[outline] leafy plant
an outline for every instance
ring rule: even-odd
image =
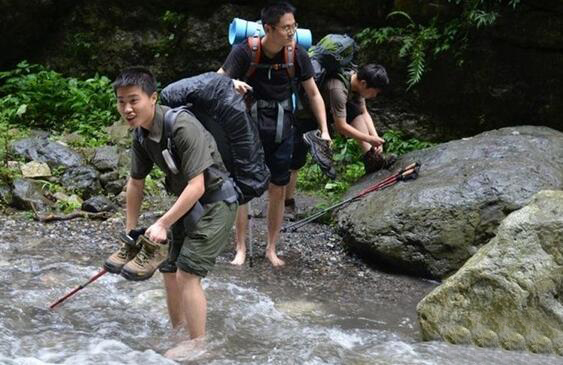
[[[358,144],[353,139],[337,136],[333,140],[333,154],[334,166],[337,172],[337,180],[331,180],[323,174],[320,168],[309,155],[306,165],[300,171],[298,178],[298,186],[301,190],[318,192],[330,201],[335,201],[339,200],[352,184],[359,180],[365,173],[362,158],[362,152]],[[385,139],[384,150],[385,153],[393,153],[401,155],[411,151],[427,148],[435,145],[429,142],[421,141],[415,138],[405,138],[403,134],[397,131],[389,130],[384,133],[383,138]]]
[[[414,150],[418,150],[430,147],[435,144],[430,142],[421,141],[415,138],[406,139],[402,133],[398,131],[392,130],[387,130],[383,135],[383,139],[385,140],[384,149],[384,153],[393,153],[398,155],[402,155],[406,153],[410,152]]]
[[[18,64],[15,70],[0,72],[0,79],[3,83],[0,87],[0,120],[10,125],[20,126],[26,128],[38,128],[60,132],[77,131],[85,136],[90,145],[99,145],[107,142],[107,136],[103,129],[119,118],[115,106],[115,99],[110,81],[106,76],[97,76],[86,80],[64,77],[55,71],[49,70],[39,65],[31,65],[24,60]]]
[[[65,213],[70,213],[80,209],[81,208],[81,204],[77,201],[69,200],[58,200],[55,205],[56,209],[57,209]]]
[[[501,9],[507,6],[514,8],[519,4],[521,0],[511,0],[507,2],[500,0],[493,1],[481,0],[447,0],[459,8],[458,16],[445,21],[438,16],[434,16],[427,24],[417,24],[407,13],[400,11],[395,11],[388,14],[387,18],[399,18],[407,21],[401,26],[390,26],[377,29],[367,28],[356,35],[362,47],[369,47],[395,43],[399,44],[398,57],[408,59],[407,73],[408,71],[407,90],[420,82],[424,73],[428,67],[429,61],[434,59],[439,55],[448,51],[452,52],[459,66],[463,65],[463,51],[467,48],[470,33],[473,29],[477,29],[493,25],[499,16]]]

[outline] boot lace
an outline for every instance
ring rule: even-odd
[[[135,259],[139,265],[143,266],[147,263],[152,259],[153,259],[156,248],[152,247],[151,246],[150,248],[148,244],[145,244],[141,250],[137,255]]]

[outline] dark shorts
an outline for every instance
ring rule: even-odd
[[[291,112],[286,112],[284,120],[284,129],[282,139],[280,143],[275,142],[276,133],[275,128],[275,113],[270,114],[266,113],[260,113],[260,120],[258,124],[258,128],[260,137],[264,151],[266,164],[271,172],[270,183],[280,186],[284,186],[288,184],[290,179],[290,170],[294,139],[293,116]]]
[[[306,162],[307,158],[307,154],[309,150],[309,146],[305,143],[303,138],[303,134],[309,131],[317,129],[318,125],[314,119],[306,118],[308,119],[303,119],[297,120],[296,125],[294,129],[294,140],[293,153],[291,163],[291,170],[298,170],[304,166]]]
[[[228,243],[235,217],[238,204],[229,204],[222,201],[208,204],[204,206],[205,212],[193,229],[188,232],[185,228],[183,221],[179,221],[172,226],[172,238],[168,258],[160,268],[161,273],[175,273],[179,267],[182,271],[204,277],[213,268],[216,258],[224,249]]]

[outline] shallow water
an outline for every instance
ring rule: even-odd
[[[367,282],[364,287],[355,280],[352,288],[343,278],[305,275],[299,268],[299,257],[290,256],[286,270],[272,270],[264,260],[257,259],[254,267],[233,267],[227,264],[227,257],[222,257],[215,271],[204,282],[209,303],[207,351],[186,363],[191,364],[488,364],[563,364],[561,357],[452,345],[436,342],[421,342],[414,309],[421,296],[437,284],[406,278],[396,279],[398,289],[402,294],[392,300],[376,291]],[[55,310],[49,310],[48,305],[97,272],[101,262],[111,251],[107,236],[92,241],[94,223],[78,232],[61,223],[45,226],[33,224],[23,228],[20,222],[0,218],[0,364],[174,364],[161,355],[175,344],[181,334],[170,332],[160,275],[141,283],[129,282],[117,275],[107,274],[65,302]]]

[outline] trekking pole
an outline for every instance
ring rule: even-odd
[[[248,213],[247,211],[248,217],[248,241],[249,261],[249,267],[253,267],[253,220],[251,206],[251,202],[248,202]]]
[[[420,164],[421,163],[417,162],[409,165],[398,172],[371,186],[361,191],[361,192],[354,196],[345,200],[328,207],[308,217],[293,223],[282,228],[281,232],[285,232],[289,230],[294,231],[306,224],[315,220],[330,211],[358,199],[371,192],[383,189],[393,185],[398,181],[403,180],[414,179],[417,177]]]
[[[80,285],[67,294],[56,301],[49,306],[50,309],[52,309],[56,306],[60,304],[80,290],[84,288],[88,285],[96,280],[100,277],[107,273],[107,270],[103,267],[99,272],[92,277],[85,283],[81,285]]]

